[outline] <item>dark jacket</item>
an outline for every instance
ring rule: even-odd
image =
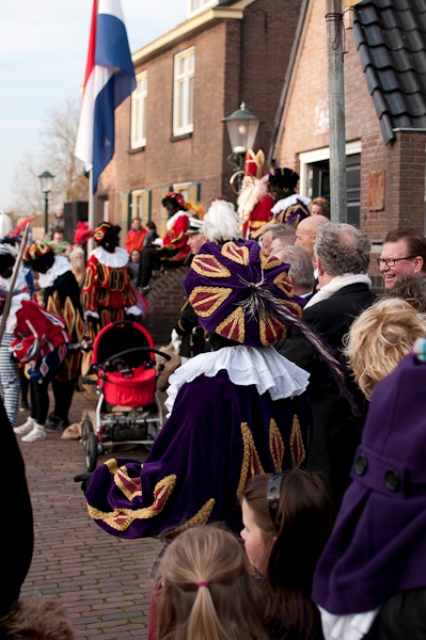
[[[280,353],[311,374],[310,382],[307,392],[312,404],[314,419],[314,432],[308,458],[308,467],[321,471],[328,479],[337,504],[340,504],[343,494],[350,482],[349,474],[354,454],[359,442],[365,418],[366,404],[365,398],[351,377],[347,375],[347,385],[353,394],[360,409],[361,416],[355,418],[346,399],[341,397],[337,385],[333,380],[328,368],[318,357],[302,336],[295,336],[287,339],[284,343],[279,343],[277,347]],[[323,337],[333,350],[340,352],[343,348],[343,338],[347,334],[354,319],[366,308],[376,301],[376,297],[363,282],[344,287],[327,299],[305,309],[302,317],[315,331]]]
[[[423,640],[426,636],[426,589],[420,589],[397,593],[388,600],[380,611],[369,633],[362,640]]]

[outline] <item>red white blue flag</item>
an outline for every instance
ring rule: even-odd
[[[81,110],[75,155],[84,162],[87,171],[93,168],[93,194],[96,192],[99,177],[114,155],[114,110],[132,93],[136,85],[134,67],[131,57],[121,4],[121,0],[94,0]]]

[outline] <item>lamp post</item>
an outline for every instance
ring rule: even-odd
[[[260,123],[260,119],[247,109],[244,102],[242,102],[240,108],[227,117],[221,118],[226,124],[232,149],[232,162],[237,170],[230,180],[232,187],[235,180],[237,180],[238,192],[240,191],[244,174],[244,161],[247,150],[253,147]]]
[[[56,177],[48,171],[44,171],[43,173],[38,176],[41,186],[42,191],[44,194],[45,201],[44,202],[44,233],[47,234],[48,230],[48,195],[51,191],[53,178]]]

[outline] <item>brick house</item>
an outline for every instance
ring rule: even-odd
[[[152,218],[163,231],[167,215],[161,206],[162,197],[169,188],[182,192],[188,200],[201,202],[206,209],[212,199],[220,195],[236,200],[228,181],[234,170],[228,160],[231,148],[222,118],[237,110],[242,101],[261,121],[256,143],[256,148],[268,149],[271,137],[271,124],[274,120],[282,89],[282,83],[299,21],[301,0],[191,0],[188,20],[133,54],[137,83],[136,91],[116,111],[116,144],[114,158],[100,177],[96,202],[96,217],[120,223],[124,231],[128,228],[129,220],[138,215],[146,221]]]
[[[374,242],[374,251],[379,252],[381,242],[387,231],[408,223],[423,233],[425,229],[426,124],[426,8],[424,0],[362,0],[346,17],[350,27],[345,30],[345,57],[344,62],[345,88],[347,181],[348,187],[348,221],[360,226]],[[307,196],[329,195],[329,158],[326,0],[307,0],[299,44],[290,68],[279,118],[280,124],[272,154],[277,165],[295,168],[300,174],[300,192]],[[372,263],[372,276],[378,273]]]

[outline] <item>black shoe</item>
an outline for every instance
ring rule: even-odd
[[[54,426],[60,423],[61,422],[61,418],[53,413],[51,413],[48,417],[45,424],[48,426]]]
[[[20,412],[29,411],[30,411],[30,407],[27,401],[22,400],[20,404]]]
[[[58,417],[59,421],[54,423],[49,421],[46,422],[45,427],[48,432],[64,431],[69,425],[70,424],[68,419],[63,420],[59,418]]]

